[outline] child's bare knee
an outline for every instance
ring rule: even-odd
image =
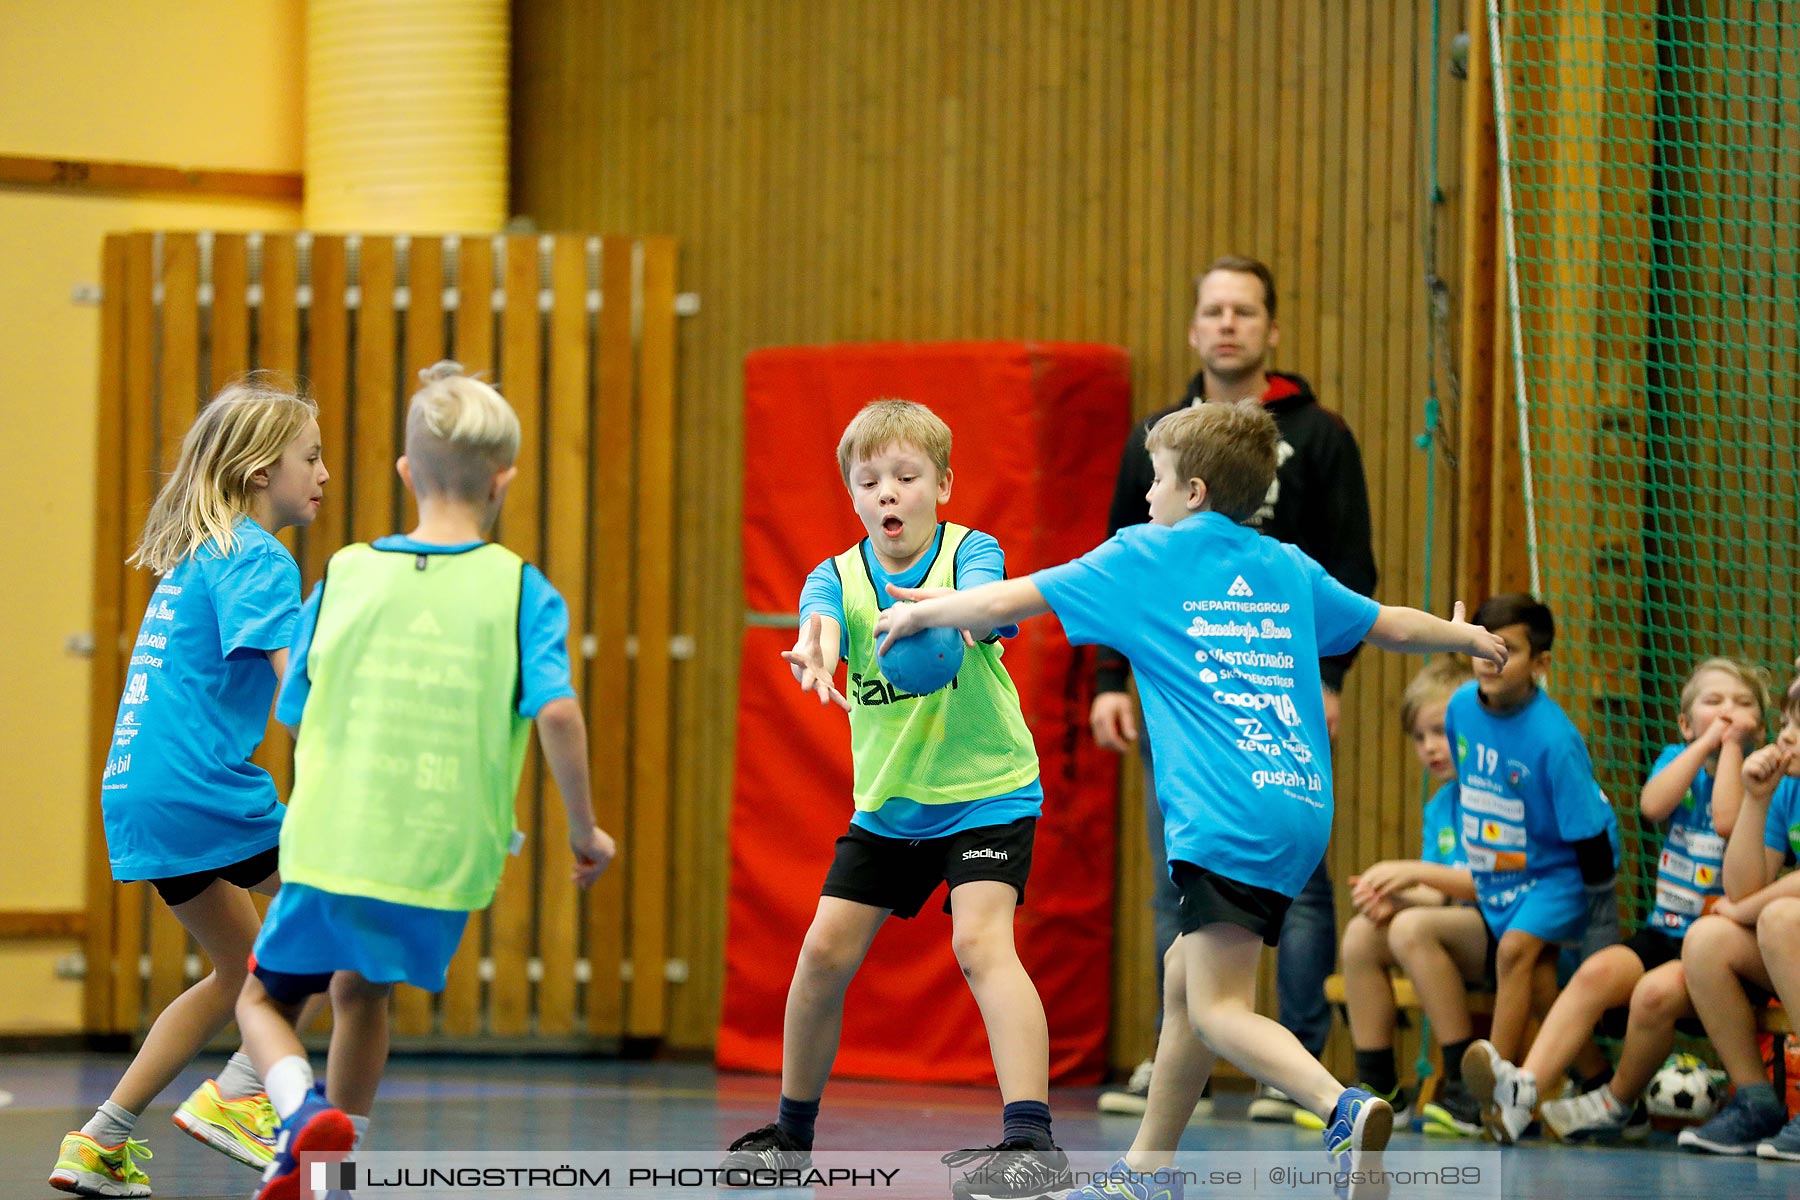
[[[1782,898],[1770,902],[1759,915],[1756,924],[1756,934],[1759,945],[1767,948],[1791,946],[1800,932],[1800,899]]]
[[[1683,972],[1653,972],[1644,976],[1632,991],[1629,1009],[1631,1022],[1667,1026],[1671,1025],[1688,1010],[1688,997]]]
[[[1345,927],[1340,944],[1342,955],[1346,959],[1367,957],[1375,948],[1375,944],[1380,932],[1378,928],[1364,916],[1359,914],[1351,918]]]
[[[952,950],[965,976],[972,978],[1005,963],[1006,959],[1014,955],[1009,929],[1000,929],[981,925],[971,926],[958,926],[952,933]]]
[[[1682,941],[1681,961],[1686,965],[1699,963],[1714,964],[1726,953],[1728,941],[1738,927],[1734,921],[1721,916],[1703,916],[1691,924]]]
[[[1389,923],[1386,934],[1387,943],[1397,957],[1414,955],[1437,938],[1423,918],[1422,910],[1408,909],[1397,913]]]
[[[333,975],[330,987],[330,994],[334,1011],[357,1009],[365,1010],[385,1004],[392,989],[392,984],[374,983],[353,972],[341,971]]]
[[[1537,961],[1544,944],[1541,940],[1531,935],[1509,931],[1500,938],[1496,950],[1496,968],[1499,973],[1509,975],[1514,972],[1529,973]]]
[[[806,935],[799,958],[799,970],[832,978],[846,977],[853,973],[858,961],[858,949],[849,937],[837,930],[815,924]]]

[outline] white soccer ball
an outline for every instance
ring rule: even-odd
[[[1646,1092],[1646,1101],[1649,1112],[1654,1116],[1695,1121],[1707,1119],[1718,1109],[1723,1098],[1723,1087],[1710,1068],[1700,1058],[1687,1054],[1677,1054],[1670,1057],[1654,1076]]]

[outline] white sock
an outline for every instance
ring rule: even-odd
[[[110,1148],[122,1144],[134,1130],[138,1116],[109,1100],[102,1103],[80,1131],[102,1146]]]
[[[314,1076],[308,1060],[302,1056],[290,1056],[280,1060],[270,1068],[265,1079],[267,1093],[278,1117],[284,1121],[293,1116],[303,1104],[314,1083]]]
[[[1628,1103],[1617,1098],[1613,1092],[1610,1083],[1598,1089],[1603,1102],[1609,1114],[1614,1118],[1622,1119],[1630,1115],[1633,1106]]]
[[[237,1099],[263,1092],[263,1086],[248,1055],[241,1050],[232,1055],[217,1077],[215,1083],[221,1098],[228,1100]]]
[[[347,1114],[352,1125],[354,1132],[352,1151],[359,1149],[365,1139],[370,1121],[370,1117],[366,1115]]]

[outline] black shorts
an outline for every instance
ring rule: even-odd
[[[1238,882],[1184,860],[1170,863],[1174,884],[1179,894],[1180,933],[1194,933],[1209,925],[1221,923],[1239,926],[1259,935],[1267,946],[1277,946],[1285,915],[1293,899],[1272,890]]]
[[[1619,945],[1632,951],[1639,959],[1646,974],[1681,957],[1682,941],[1653,926],[1645,926]],[[1624,1039],[1629,1023],[1629,1004],[1607,1009],[1595,1027],[1600,1036],[1616,1040]],[[1677,1031],[1690,1036],[1705,1037],[1704,1027],[1696,1017],[1677,1020]],[[1759,1007],[1754,990],[1750,998],[1753,1007]]]
[[[268,995],[279,1003],[292,1006],[299,1005],[312,995],[329,991],[334,972],[307,974],[298,974],[275,971],[261,966],[252,954],[249,960],[250,971],[262,984]]]
[[[1031,864],[1036,817],[1024,817],[1005,825],[980,827],[943,837],[913,840],[884,837],[854,825],[837,840],[834,858],[820,894],[886,909],[902,919],[914,917],[942,881],[952,888],[973,881],[997,881],[1012,884],[1022,905]],[[951,911],[948,895],[943,910]]]
[[[148,880],[167,904],[172,907],[194,899],[216,880],[221,879],[240,888],[248,889],[260,883],[276,872],[278,865],[278,848],[272,848],[231,865],[173,877]]]
[[[1498,939],[1490,925],[1484,920],[1484,928],[1486,940],[1482,978],[1479,985],[1483,990],[1491,992],[1497,990],[1498,977],[1497,968],[1497,959]]]

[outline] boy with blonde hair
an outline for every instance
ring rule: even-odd
[[[1078,1200],[1161,1194],[1180,1200],[1180,1175],[1166,1172],[1218,1054],[1325,1118],[1325,1145],[1336,1169],[1347,1170],[1388,1142],[1394,1113],[1387,1102],[1360,1088],[1343,1088],[1284,1026],[1254,1011],[1255,977],[1263,945],[1278,942],[1283,914],[1325,851],[1333,812],[1330,753],[1318,668],[1320,655],[1343,653],[1360,642],[1413,653],[1453,651],[1505,661],[1505,644],[1460,616],[1449,622],[1413,609],[1383,606],[1344,587],[1299,550],[1247,528],[1275,475],[1278,434],[1272,416],[1253,404],[1210,404],[1164,417],[1146,442],[1155,472],[1148,495],[1152,524],[1128,527],[1080,559],[1032,575],[946,595],[892,588],[895,597],[920,602],[888,609],[878,624],[887,646],[926,627],[987,628],[1054,610],[1071,642],[1110,644],[1132,661],[1156,761],[1172,879],[1181,894],[1181,929],[1166,961],[1164,1009],[1164,1019],[1144,1119],[1132,1148],[1104,1180],[1071,1193]]]
[[[1783,725],[1775,742],[1746,756],[1739,772],[1741,807],[1727,844],[1723,868],[1724,898],[1693,923],[1681,947],[1681,961],[1693,1005],[1734,1089],[1728,1102],[1702,1126],[1682,1130],[1677,1141],[1683,1149],[1784,1161],[1800,1161],[1800,1119],[1789,1119],[1784,1101],[1765,1074],[1757,1040],[1758,1012],[1777,998],[1790,1014],[1800,1010],[1800,873],[1784,871],[1800,848],[1800,785],[1793,777],[1800,769],[1800,682],[1786,696]],[[1721,771],[1721,792],[1730,781]]]
[[[784,656],[801,688],[849,712],[856,814],[838,845],[790,984],[784,1025],[781,1093],[776,1121],[734,1140],[724,1164],[733,1169],[803,1168],[809,1161],[819,1104],[837,1048],[845,990],[886,918],[910,919],[943,882],[953,923],[952,946],[986,1023],[1003,1102],[1003,1138],[996,1147],[952,1154],[945,1161],[972,1168],[953,1188],[958,1198],[1035,1196],[1070,1186],[1066,1158],[1052,1140],[1048,1102],[1048,1031],[1041,1001],[1013,946],[1013,913],[1023,901],[1042,795],[1036,752],[1013,684],[1002,664],[1000,639],[1017,633],[1000,622],[964,624],[965,658],[953,682],[930,695],[914,695],[894,686],[880,672],[873,635],[892,588],[933,596],[1005,577],[1004,555],[994,537],[937,518],[951,494],[951,429],[924,405],[884,399],[865,406],[845,429],[838,448],[838,467],[867,536],[813,570],[801,591],[799,640]],[[840,657],[848,660],[848,685],[842,692],[833,684]]]
[[[418,499],[419,523],[412,533],[340,549],[301,614],[276,715],[298,732],[294,789],[280,839],[283,886],[263,925],[237,1007],[237,1021],[280,1121],[277,1145],[257,1200],[291,1200],[300,1194],[299,1155],[347,1151],[361,1140],[386,1058],[388,996],[397,981],[440,992],[469,913],[491,903],[509,848],[517,850],[513,805],[533,718],[566,812],[577,885],[586,887],[606,869],[616,847],[592,819],[584,719],[572,686],[567,655],[568,608],[542,574],[510,551],[485,540],[513,478],[520,435],[517,417],[494,389],[446,362],[421,373],[424,385],[411,401],[399,474]],[[329,989],[335,1022],[329,1066],[329,1101],[318,1087],[293,1025],[302,1001]]]
[[[1389,972],[1397,965],[1408,972],[1439,1042],[1470,1037],[1466,984],[1480,982],[1490,962],[1491,943],[1479,911],[1470,904],[1475,898],[1474,882],[1461,849],[1461,820],[1456,798],[1454,762],[1444,728],[1445,708],[1453,692],[1472,677],[1466,661],[1447,655],[1429,662],[1404,689],[1401,722],[1435,791],[1422,812],[1420,855],[1414,860],[1387,860],[1372,864],[1350,880],[1357,912],[1345,929],[1341,945],[1348,1015],[1355,1055],[1358,1085],[1387,1100],[1403,1115],[1410,1105],[1399,1083],[1393,1045],[1397,1014]],[[1446,1089],[1460,1085],[1459,1063],[1446,1062]],[[1478,1110],[1468,1124],[1455,1131],[1474,1135],[1480,1131]],[[1435,1119],[1446,1097],[1426,1108]]]

